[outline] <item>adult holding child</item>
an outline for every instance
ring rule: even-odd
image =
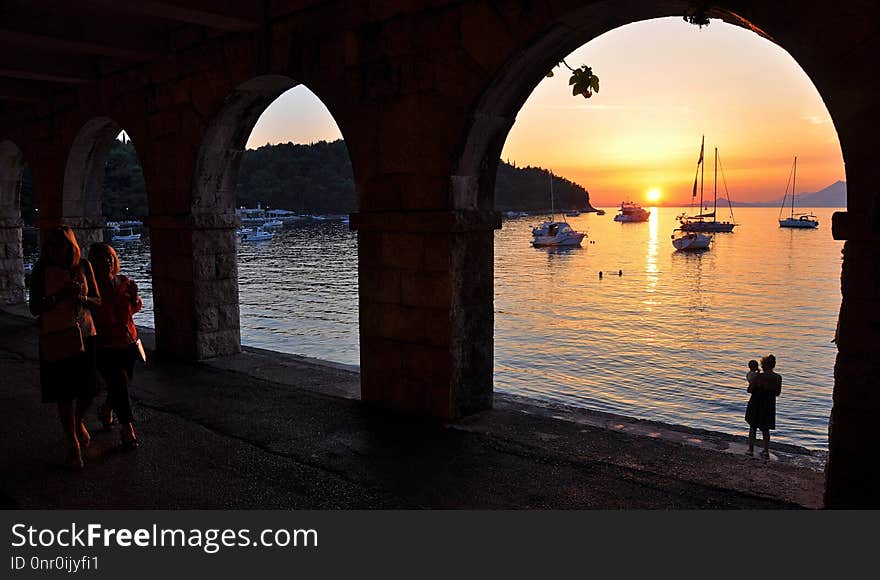
[[[91,437],[82,420],[96,395],[96,330],[90,310],[101,304],[101,297],[90,262],[81,259],[81,251],[72,229],[66,226],[59,226],[48,232],[38,260],[33,269],[29,297],[29,310],[39,321],[40,380],[43,403],[56,403],[61,426],[68,443],[68,465],[75,469],[83,469],[82,448],[89,445]]]
[[[139,443],[134,431],[130,395],[131,384],[135,361],[139,354],[137,330],[132,316],[142,309],[142,300],[138,293],[137,283],[120,273],[119,256],[111,245],[104,243],[97,243],[90,246],[89,255],[103,300],[94,311],[95,322],[97,327],[98,368],[107,386],[107,403],[98,413],[106,428],[112,421],[112,413],[116,414],[121,430],[121,448],[126,449],[136,449]]]
[[[771,354],[761,359],[762,372],[749,381],[749,386],[748,390],[751,394],[746,411],[745,418],[750,427],[748,443],[748,454],[753,455],[756,436],[756,430],[761,429],[763,438],[763,450],[761,454],[764,459],[769,459],[770,430],[775,430],[775,400],[781,393],[782,377],[775,372],[776,360],[775,356]]]

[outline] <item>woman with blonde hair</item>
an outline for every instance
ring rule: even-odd
[[[57,403],[59,417],[63,431],[68,441],[68,465],[75,469],[83,469],[82,447],[87,447],[92,439],[82,420],[96,393],[95,326],[89,309],[100,304],[101,298],[90,262],[81,259],[81,252],[73,231],[68,226],[60,226],[48,231],[40,256],[32,272],[29,300],[30,312],[39,318],[40,358],[40,380],[43,403]]]
[[[92,264],[102,298],[102,303],[94,309],[94,317],[97,328],[97,354],[98,368],[107,386],[107,404],[100,409],[99,416],[106,429],[112,422],[112,414],[115,413],[121,427],[121,448],[134,450],[139,444],[133,428],[133,418],[130,400],[130,388],[135,360],[139,356],[137,330],[132,316],[142,309],[142,300],[138,294],[137,283],[120,273],[119,255],[110,244],[96,243],[90,247],[89,260]]]

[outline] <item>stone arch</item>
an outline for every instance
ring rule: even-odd
[[[868,208],[877,206],[866,189],[875,187],[877,170],[866,145],[872,141],[869,129],[876,114],[870,106],[854,99],[855,85],[869,73],[870,50],[852,49],[853,61],[845,87],[834,86],[843,76],[834,64],[833,55],[825,56],[813,43],[821,27],[807,17],[793,20],[782,5],[755,3],[735,3],[746,17],[722,5],[735,5],[722,0],[707,12],[708,16],[752,31],[783,48],[806,73],[824,101],[835,128],[846,165],[849,208],[860,210],[835,214],[833,229],[835,239],[845,239],[840,320],[835,338],[838,348],[832,411],[829,423],[829,455],[826,471],[826,507],[863,507],[880,505],[880,487],[866,483],[880,481],[880,470],[875,443],[880,435],[875,419],[880,403],[876,390],[867,390],[865,376],[876,376],[877,365],[860,358],[875,349],[864,346],[876,337],[875,331],[868,331],[863,321],[876,309],[876,301],[864,301],[866,287],[877,284],[877,228],[867,224]],[[570,52],[602,34],[626,24],[660,17],[681,17],[689,3],[668,1],[648,2],[596,2],[557,16],[492,74],[479,96],[473,100],[465,127],[457,145],[449,184],[451,201],[455,209],[493,211],[495,178],[503,145],[521,107],[546,73]],[[483,319],[480,327],[491,336],[493,319]]]
[[[220,110],[207,127],[198,152],[193,180],[189,222],[192,229],[194,299],[195,305],[194,314],[196,327],[203,336],[197,339],[197,356],[201,358],[240,352],[240,315],[235,227],[239,224],[235,212],[239,170],[248,139],[261,115],[282,94],[300,84],[289,77],[281,75],[267,75],[254,78],[238,86],[226,99]]]
[[[500,67],[473,107],[457,152],[450,188],[453,204],[458,209],[493,210],[495,175],[503,146],[520,110],[534,89],[546,74],[567,55],[596,37],[627,24],[664,17],[681,17],[687,4],[673,1],[662,1],[653,3],[631,3],[600,2],[574,10],[558,18],[533,42]],[[708,11],[709,16],[752,31],[786,50],[807,73],[821,95],[821,85],[808,58],[798,59],[791,48],[800,48],[801,44],[770,33],[733,11],[723,8],[714,8]],[[838,127],[830,101],[823,95],[836,128]],[[841,148],[846,152],[841,134]]]
[[[271,103],[283,93],[298,84],[291,78],[279,75],[268,75],[255,78],[242,84],[231,93],[223,106],[206,131],[199,150],[193,183],[192,202],[193,215],[218,214],[234,221],[235,192],[240,164],[247,140],[260,116]]]
[[[24,165],[23,154],[19,147],[10,140],[2,140],[0,144],[0,259],[0,303],[9,305],[24,302],[25,286],[23,261],[20,180]]]
[[[65,168],[62,201],[62,221],[75,230],[80,245],[86,248],[93,242],[103,241],[103,230],[105,226],[105,220],[102,214],[102,193],[106,159],[114,140],[121,131],[121,127],[113,120],[107,117],[98,117],[88,121],[80,130],[72,143]]]

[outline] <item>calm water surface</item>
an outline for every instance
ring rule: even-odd
[[[817,231],[779,229],[775,208],[737,208],[735,234],[717,234],[711,250],[700,254],[675,253],[670,238],[678,208],[654,208],[648,223],[624,224],[613,222],[614,208],[604,216],[587,214],[568,220],[575,228],[589,232],[581,248],[554,250],[530,248],[530,227],[542,221],[539,216],[507,220],[495,236],[495,380],[496,390],[636,417],[743,435],[747,360],[769,353],[776,354],[784,391],[778,403],[776,439],[816,449],[826,449],[836,347],[832,342],[840,301],[841,243],[830,238],[830,209],[815,210],[821,225]],[[244,344],[358,365],[356,235],[341,221],[305,220],[288,225],[271,241],[239,244],[242,340]],[[145,268],[149,260],[149,241],[119,247],[124,271],[139,282],[146,306],[136,319],[139,324],[153,326],[150,278]]]

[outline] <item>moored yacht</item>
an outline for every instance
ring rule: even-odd
[[[648,221],[650,215],[650,211],[644,209],[639,205],[630,201],[622,202],[618,214],[614,216],[614,221],[621,222],[643,222]]]

